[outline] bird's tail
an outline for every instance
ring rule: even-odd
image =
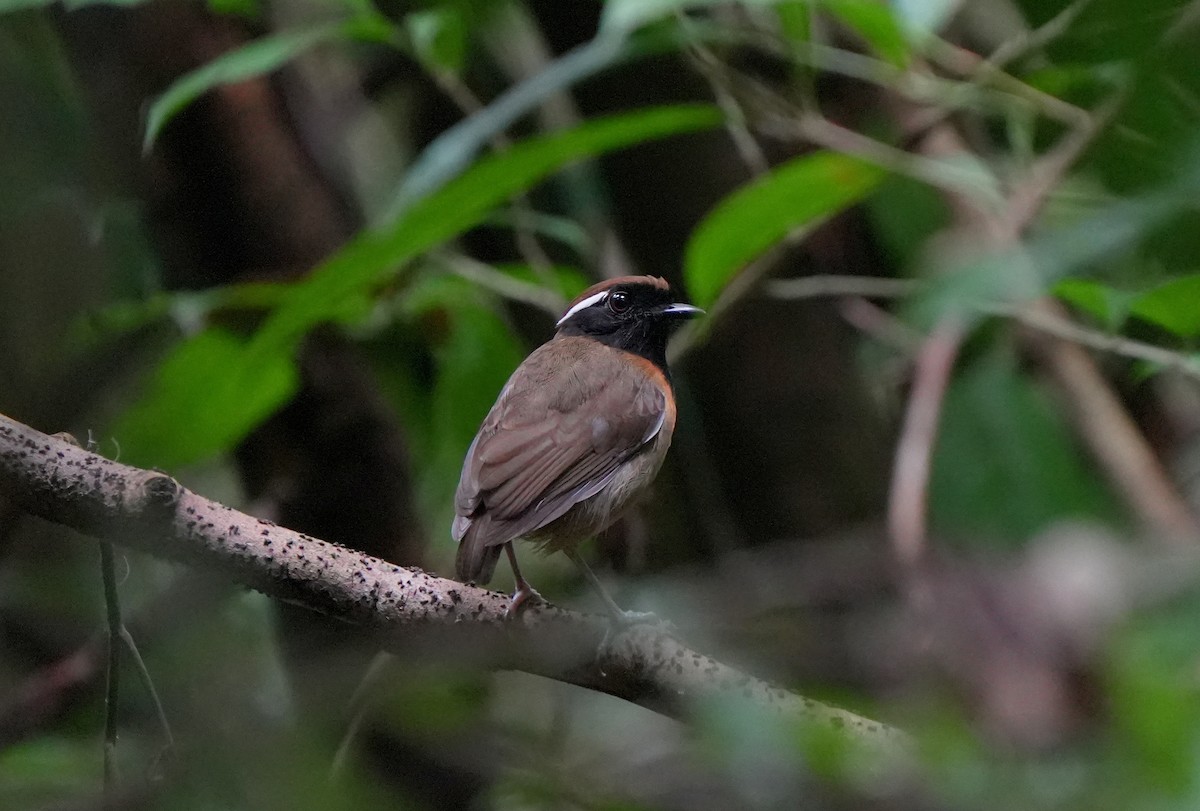
[[[477,521],[467,528],[460,541],[456,556],[456,575],[461,582],[473,582],[480,585],[486,585],[493,576],[503,545],[486,545],[481,523]]]

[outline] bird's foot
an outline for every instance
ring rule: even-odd
[[[636,626],[643,625],[654,626],[661,632],[672,634],[676,632],[674,624],[667,620],[662,619],[653,612],[643,612],[622,610],[614,604],[609,607],[609,614],[612,621],[610,628],[615,627],[618,632],[623,632]]]
[[[625,628],[631,627],[636,625],[647,624],[653,625],[664,623],[652,612],[642,612],[620,610],[611,615],[614,623]]]
[[[654,631],[664,634],[673,635],[677,629],[670,621],[662,619],[652,612],[642,612],[618,610],[610,613],[611,620],[599,645],[596,653],[598,661],[603,661],[615,655],[614,642],[636,626],[651,626]]]
[[[545,603],[544,597],[527,583],[521,582],[511,597],[505,612],[505,619],[514,619],[527,602],[532,600],[536,603]]]

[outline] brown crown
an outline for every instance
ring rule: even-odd
[[[671,288],[666,280],[660,277],[645,275],[625,276],[606,280],[593,285],[582,292],[564,308],[564,313],[576,304],[588,297],[596,294],[614,286],[625,284],[646,285],[667,291]]]

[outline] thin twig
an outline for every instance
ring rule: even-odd
[[[556,58],[537,21],[522,2],[497,4],[498,10],[487,29],[485,44],[517,88],[540,81],[550,74],[552,66],[564,64],[564,58]],[[591,258],[599,276],[610,278],[635,274],[634,262],[609,214],[595,203],[595,195],[583,190],[598,183],[597,170],[586,163],[564,171],[563,178],[567,195],[594,248]],[[578,126],[583,120],[583,116],[571,94],[569,84],[563,84],[558,90],[542,98],[537,108],[538,123],[543,130],[553,131]],[[614,39],[600,34],[589,44],[577,49],[606,55],[595,64],[611,64],[614,57],[605,41]]]
[[[119,694],[120,641],[122,626],[113,548],[111,543],[102,540],[100,544],[101,565],[107,624],[107,661],[103,758],[103,784],[104,796],[111,799],[115,786],[115,754],[118,730],[116,717]]]
[[[1079,108],[1036,89],[1007,73],[999,72],[996,87],[990,88],[979,83],[958,81],[940,76],[916,63],[905,71],[885,61],[863,54],[819,43],[788,43],[787,47],[770,42],[762,42],[761,38],[752,43],[777,56],[817,70],[840,75],[875,85],[899,96],[910,102],[938,109],[938,116],[929,118],[921,129],[926,129],[939,123],[947,114],[964,109],[979,109],[985,106],[981,101],[991,103],[991,96],[1019,100],[1031,105],[1048,117],[1070,124],[1078,120]],[[960,72],[969,73],[960,61]]]
[[[969,84],[957,87],[976,89],[995,79],[997,86],[1017,91],[1017,95],[1039,104],[1049,104],[1054,114],[1069,123],[1077,123],[1081,118],[1081,109],[1023,83],[1002,69],[1010,62],[1031,51],[1045,46],[1063,34],[1075,19],[1094,0],[1077,0],[1040,27],[1024,32],[1004,42],[984,60],[971,52],[948,43],[941,43],[950,51],[942,52],[953,68],[969,77]],[[944,120],[953,113],[953,108],[944,104],[927,108],[926,114],[912,122],[915,131],[922,131]],[[1019,92],[1012,82],[1020,85]]]
[[[844,297],[839,310],[842,318],[852,326],[883,345],[890,347],[906,356],[915,356],[919,350],[924,336],[890,313],[862,297],[852,295]]]
[[[1076,125],[1088,114],[1085,110],[1026,84],[1015,77],[997,68],[989,70],[987,61],[967,49],[942,40],[933,40],[929,49],[931,56],[942,66],[960,73],[972,79],[972,83],[955,85],[956,88],[966,89],[975,87],[975,82],[991,82],[997,90],[1008,94],[1032,105],[1045,115],[1067,125]]]
[[[770,171],[770,162],[750,130],[750,117],[736,91],[740,80],[745,87],[758,90],[772,107],[781,106],[775,94],[731,68],[725,61],[718,58],[704,43],[700,37],[691,36],[689,52],[691,62],[710,87],[718,104],[725,114],[726,128],[742,160],[753,177],[762,177]],[[783,247],[798,245],[813,229],[813,223],[789,231],[776,248],[746,266],[721,293],[709,309],[708,319],[687,328],[671,346],[669,356],[672,362],[677,362],[703,341],[720,318],[732,310],[736,305],[753,292],[776,263]],[[685,31],[691,32],[691,19],[680,11],[675,16]]]
[[[70,710],[75,702],[89,695],[92,684],[104,676],[107,630],[105,626],[74,651],[30,674],[20,685],[9,691],[0,704],[0,752],[30,738],[51,720]],[[150,600],[134,608],[134,616],[130,617],[128,607],[122,613],[122,624],[126,629],[137,628],[143,640],[174,632],[180,622],[215,610],[232,587],[218,587],[210,578],[198,577],[195,571],[187,571],[175,578]]]
[[[1084,358],[1069,353],[1044,351],[1061,382],[1079,396],[1071,398],[1090,443],[1140,514],[1170,542],[1190,542],[1197,534],[1196,521],[1177,498],[1156,461],[1131,426],[1112,394],[1096,383],[1096,376],[1089,372]],[[1188,356],[1152,345],[1091,330],[1070,321],[1045,299],[1023,304],[993,302],[976,305],[981,312],[1010,319],[1026,327],[1067,342],[1137,360],[1150,362],[1200,380],[1200,364]],[[920,559],[925,531],[922,482],[928,460],[918,449],[917,443],[932,437],[929,419],[937,419],[928,399],[920,407],[926,421],[905,432],[911,439],[901,441],[889,511],[899,557],[910,564]],[[914,281],[853,277],[824,276],[807,279],[771,281],[767,293],[788,299],[843,295],[860,307],[871,306],[857,296],[891,298],[911,295],[919,285]],[[949,341],[930,338],[924,349],[948,354]],[[912,346],[911,337],[889,334],[885,340],[904,349]],[[908,489],[902,492],[896,489],[902,481]],[[918,407],[910,400],[909,415]],[[914,399],[920,387],[914,386]]]
[[[812,229],[813,223],[796,229],[779,244],[751,262],[728,283],[708,310],[707,317],[693,322],[682,328],[676,338],[668,347],[668,360],[673,365],[679,362],[707,339],[716,325],[754,291],[770,270],[776,265],[783,250]]]
[[[942,403],[964,333],[964,325],[956,319],[947,319],[940,323],[924,342],[915,361],[913,385],[899,438],[888,501],[888,526],[898,560],[911,574],[926,556],[927,514],[927,492]]]
[[[1115,93],[1101,104],[1029,167],[1023,180],[1011,190],[1002,224],[1014,242],[1031,223],[1044,202],[1059,184],[1069,169],[1075,164],[1115,115],[1124,101],[1126,93],[1123,89]]]
[[[1175,544],[1194,544],[1200,536],[1200,525],[1140,431],[1097,368],[1091,357],[1073,342],[1044,338],[1025,342],[1040,357],[1066,395],[1078,430],[1107,476],[1141,520],[1162,540]],[[992,238],[992,251],[1011,250],[1018,246],[1022,231],[1031,223],[1057,183],[1100,130],[1107,114],[1119,104],[1122,91],[1118,91],[1115,100],[1097,110],[1097,114],[1068,134],[1034,166],[1003,218],[985,217],[979,234]],[[936,129],[948,141],[962,138],[943,124]],[[1059,309],[1057,303],[1045,297],[1034,303],[1034,307]]]
[[[1032,51],[1046,46],[1066,33],[1077,18],[1095,0],[1075,0],[1042,25],[1012,38],[1001,44],[985,61],[978,69],[987,78],[989,72],[1001,69],[1014,60]]]
[[[848,296],[871,298],[898,298],[913,294],[920,288],[921,282],[917,280],[829,274],[789,279],[777,279],[768,281],[765,287],[767,294],[776,298],[793,300],[812,298]]]
[[[554,289],[553,263],[538,239],[533,226],[534,211],[526,194],[516,194],[511,201],[513,216],[514,242],[518,252],[546,287]],[[465,115],[477,114],[485,106],[465,82],[452,72],[443,70],[430,70],[435,82]],[[512,141],[502,131],[491,138],[492,147],[498,152],[503,152],[512,147]]]
[[[332,759],[329,774],[330,783],[338,781],[344,773],[353,743],[366,718],[371,705],[370,699],[374,690],[382,680],[395,656],[386,652],[379,652],[372,660],[365,671],[348,703],[351,716],[346,728]]]
[[[1049,308],[1000,304],[989,304],[982,307],[983,311],[1013,319],[1024,326],[1049,335],[1100,351],[1136,360],[1146,361],[1180,373],[1200,381],[1200,364],[1195,359],[1171,350],[1131,339],[1087,329],[1057,314]]]
[[[1200,362],[1190,356],[1165,348],[1121,336],[1090,329],[1035,303],[982,302],[974,305],[980,313],[1011,319],[1028,328],[1102,352],[1154,364],[1200,381]],[[852,276],[823,275],[792,279],[768,281],[764,289],[767,294],[780,299],[791,300],[826,297],[902,298],[918,293],[922,283],[916,280]]]
[[[507,299],[532,305],[546,312],[557,319],[567,302],[554,288],[544,287],[522,281],[504,273],[487,264],[461,253],[445,251],[435,251],[430,255],[433,259],[457,275]]]
[[[985,184],[989,177],[943,160],[905,151],[834,123],[816,113],[802,113],[798,120],[792,119],[789,125],[804,138],[820,146],[857,157],[899,174],[911,177],[950,194],[974,200],[977,205],[1000,204],[1000,195]]]
[[[1155,539],[1170,547],[1183,548],[1193,547],[1200,538],[1200,524],[1139,429],[1129,416],[1120,400],[1096,368],[1092,360],[1074,341],[1042,337],[1038,340],[1026,340],[1027,349],[1038,357],[1064,393],[1064,403],[1073,416],[1077,429],[1111,481],[1146,526],[1153,530]],[[1037,305],[1049,311],[1056,306],[1053,302],[1044,299]]]
[[[708,83],[718,105],[724,114],[725,128],[741,158],[754,176],[761,176],[769,171],[770,165],[761,147],[749,129],[748,117],[737,96],[729,67],[726,62],[720,59],[697,37],[692,35],[692,20],[682,11],[677,11],[675,17],[682,30],[689,34],[689,47],[687,51],[691,63]]]
[[[890,413],[899,413],[901,405],[898,396],[911,376],[911,359],[917,355],[925,337],[892,314],[863,297],[847,296],[840,299],[837,310],[845,322],[892,352],[878,363],[870,377],[870,386]]]
[[[1112,480],[1145,523],[1166,543],[1189,546],[1200,540],[1200,523],[1138,428],[1089,357],[1074,341],[1043,340],[1026,342],[1032,350],[1039,353],[1067,395],[1080,432]],[[1123,88],[1098,107],[1086,121],[1069,133],[1031,167],[1023,183],[1014,188],[1002,226],[1014,242],[1033,219],[1046,198],[1120,107],[1129,88]],[[1050,299],[1042,299],[1032,305],[1033,311],[1057,316],[1062,307]]]
[[[174,738],[162,703],[150,673],[131,633],[122,621],[119,634],[134,663],[135,668],[143,687],[151,698],[164,742],[164,751],[169,754],[174,748]]]

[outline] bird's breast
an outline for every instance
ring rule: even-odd
[[[540,546],[541,551],[548,553],[572,548],[604,531],[648,488],[661,468],[671,441],[675,420],[664,423],[658,434],[638,452],[618,466],[606,486],[592,496],[575,505],[558,519],[530,534],[529,539]]]

